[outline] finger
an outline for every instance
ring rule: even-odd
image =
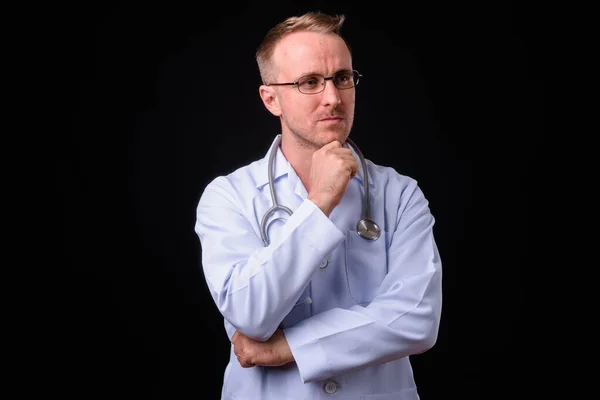
[[[336,158],[349,161],[356,161],[356,159],[353,153],[349,151],[340,151],[346,149],[331,149],[329,153],[330,157],[334,159]]]
[[[328,151],[329,153],[339,155],[352,155],[352,151],[350,149],[341,147],[336,147],[334,148],[329,148]]]
[[[332,149],[336,149],[343,148],[340,142],[336,140],[333,141],[328,143],[322,146],[320,150],[327,151]]]
[[[242,364],[244,359],[246,359],[242,357],[241,351],[236,351],[234,348],[234,353],[239,363]]]
[[[359,168],[358,163],[354,162],[355,163],[351,164],[351,178],[354,178],[358,172]]]
[[[337,154],[337,158],[338,157],[341,159],[349,161],[353,163],[356,163],[357,161],[356,157],[351,153],[340,153],[342,154]]]
[[[351,154],[349,155],[343,155],[339,157],[342,160],[350,167],[353,168],[358,168],[359,165],[358,162],[355,157]]]
[[[247,357],[239,356],[238,357],[238,361],[243,368],[250,368],[255,366],[256,365],[250,362],[249,361]]]

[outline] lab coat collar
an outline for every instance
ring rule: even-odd
[[[269,183],[269,159],[272,151],[277,151],[274,162],[275,165],[273,173],[273,181],[275,182],[281,177],[288,174],[291,166],[281,151],[281,143],[277,148],[273,148],[277,139],[277,135],[273,140],[267,152],[260,165],[259,173],[256,179],[256,186],[258,190]]]
[[[273,140],[269,149],[262,161],[259,174],[256,179],[256,187],[260,189],[261,188],[269,183],[269,177],[268,179],[269,158],[272,151],[277,151],[275,158],[275,167],[273,173],[273,180],[274,182],[284,175],[288,175],[292,167],[282,153],[280,145],[275,149],[273,147],[277,138],[276,136]],[[358,174],[352,179],[358,179],[364,185],[364,173],[362,164],[358,155],[352,147],[348,145],[346,145],[352,152],[359,166]],[[370,174],[369,177],[369,186],[373,188],[374,184]]]

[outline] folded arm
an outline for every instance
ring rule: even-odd
[[[325,379],[355,369],[424,352],[436,343],[441,314],[442,296],[442,276],[441,263],[433,235],[434,219],[429,211],[428,204],[419,188],[415,187],[404,210],[399,215],[396,228],[389,249],[389,270],[376,295],[367,307],[357,305],[348,309],[334,308],[313,316],[283,331],[300,372],[303,382]]]
[[[195,229],[201,242],[203,271],[212,297],[220,312],[239,332],[255,340],[266,341],[275,331],[301,295],[323,258],[344,240],[344,236],[311,200],[305,200],[292,215],[282,229],[282,233],[273,238],[270,246],[264,247],[262,240],[245,216],[237,203],[234,190],[225,178],[218,178],[207,187],[199,202]]]

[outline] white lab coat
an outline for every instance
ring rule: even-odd
[[[235,330],[259,340],[267,340],[278,327],[282,327],[296,362],[283,367],[267,367],[241,368],[231,346],[230,361],[225,370],[221,400],[353,399],[370,400],[419,400],[409,356],[427,351],[437,340],[442,304],[442,268],[433,232],[434,220],[425,197],[415,180],[367,160],[371,201],[371,218],[382,228],[381,238],[370,242],[357,235],[356,225],[361,217],[364,192],[362,166],[350,183],[342,201],[327,218],[308,198],[305,188],[278,148],[273,173],[278,203],[288,207],[294,212],[291,217],[278,211],[267,229],[271,243],[266,248],[261,239],[261,219],[272,205],[268,179],[268,151],[265,157],[225,176],[217,177],[205,189],[198,203],[195,230],[201,242],[203,271],[214,302],[224,317],[225,329],[230,339]]]

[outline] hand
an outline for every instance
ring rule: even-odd
[[[307,198],[312,201],[328,216],[340,202],[347,188],[349,182],[356,174],[358,170],[358,164],[350,149],[342,146],[339,141],[334,141],[322,147],[313,154],[310,175],[310,190]]]
[[[248,337],[236,330],[232,337],[231,341],[234,346],[234,352],[237,356],[238,361],[243,368],[249,368],[257,365],[264,366],[281,366],[293,361],[295,361],[286,339],[281,329],[277,329],[273,335],[268,340],[264,342],[257,341]]]

